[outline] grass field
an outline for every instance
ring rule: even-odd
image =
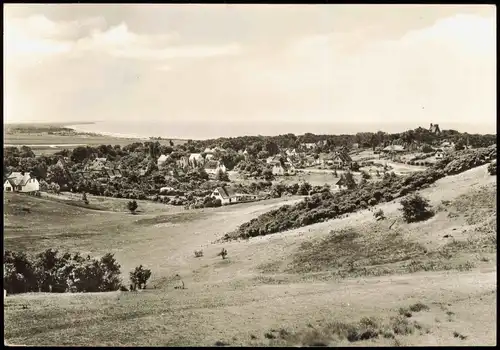
[[[299,198],[283,198],[216,208],[185,211],[155,203],[139,203],[140,211],[136,216],[126,212],[123,200],[88,198],[99,210],[66,204],[62,198],[38,198],[9,193],[4,199],[4,248],[37,252],[48,247],[81,252],[95,256],[114,251],[125,278],[136,265],[142,264],[153,271],[150,288],[140,292],[119,292],[95,294],[32,294],[8,296],[4,303],[5,337],[8,344],[41,345],[191,346],[236,345],[257,346],[294,345],[495,345],[496,338],[496,177],[488,175],[485,165],[457,175],[445,177],[420,193],[436,208],[436,215],[426,222],[409,224],[400,221],[399,200],[381,204],[372,210],[364,210],[342,219],[332,220],[289,231],[242,241],[215,243],[222,236],[248,220],[283,204],[297,202]],[[172,279],[178,273],[185,282],[186,290],[174,290]],[[384,209],[387,220],[376,222],[373,217],[373,210]],[[228,250],[226,261],[216,255],[223,247]],[[195,258],[193,252],[200,249],[204,250],[204,257]],[[414,308],[419,303],[426,307]]]
[[[4,125],[6,128],[16,126],[21,126],[27,128],[33,128],[33,132],[12,132],[10,131],[4,132],[4,145],[15,146],[28,145],[37,155],[44,154],[52,154],[63,149],[72,149],[80,145],[98,146],[102,144],[109,145],[117,145],[124,146],[136,142],[140,142],[151,141],[147,138],[130,138],[116,137],[105,135],[88,135],[84,133],[76,133],[76,135],[65,135],[49,134],[46,132],[37,132],[36,127],[65,127],[65,124],[58,124],[52,123],[50,124],[20,124]],[[171,139],[176,144],[182,144],[187,141],[181,140]],[[169,144],[169,140],[158,140],[162,144]]]

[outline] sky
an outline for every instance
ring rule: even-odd
[[[111,5],[97,4],[5,4],[4,9],[4,122],[105,121],[242,121],[364,123],[414,121],[425,125],[433,121],[442,125],[447,122],[496,124],[496,7],[489,5],[198,5],[146,4]]]

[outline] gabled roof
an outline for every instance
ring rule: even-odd
[[[221,196],[225,199],[227,199],[232,198],[236,196],[236,194],[234,190],[228,187],[219,187],[215,188],[217,189]]]
[[[336,183],[336,185],[340,186],[341,185],[347,185],[347,182],[344,176],[341,176],[339,180]]]
[[[162,162],[166,161],[169,157],[166,155],[162,154],[158,159],[157,161]]]
[[[387,151],[404,151],[404,146],[400,145],[390,145],[386,147],[382,150]]]
[[[24,175],[20,172],[12,172],[8,177],[7,179],[11,185],[16,186],[25,186],[27,183],[31,178],[30,173],[28,172],[24,173]]]

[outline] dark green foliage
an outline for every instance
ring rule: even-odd
[[[492,175],[496,176],[496,162],[492,163],[489,164],[487,169],[489,174]]]
[[[406,176],[398,176],[393,173],[386,173],[382,181],[364,184],[364,186],[338,192],[333,194],[326,192],[306,198],[302,201],[292,206],[286,205],[263,214],[241,225],[237,230],[241,238],[246,238],[270,234],[304,226],[330,219],[338,218],[345,214],[361,210],[365,201],[369,205],[374,205],[381,202],[388,202],[394,199],[416,191],[426,185],[433,183],[437,180],[449,174],[453,174],[459,169],[463,171],[487,162],[486,157],[496,150],[496,144],[492,147],[474,150],[467,150],[457,154],[454,159],[444,159],[433,167],[421,172],[415,172]]]
[[[127,208],[131,213],[135,213],[135,211],[138,207],[138,205],[136,201],[134,200],[127,202]]]
[[[82,257],[78,254],[72,255],[68,253],[60,255],[57,250],[48,249],[44,252],[40,253],[30,260],[25,254],[8,251],[4,252],[4,286],[10,294],[29,292],[52,292],[56,293],[71,292],[95,292],[114,291],[120,289],[120,266],[116,261],[113,255],[108,253],[99,260]]]
[[[137,288],[141,289],[145,289],[146,287],[147,280],[150,278],[151,274],[151,270],[143,268],[142,264],[130,272],[130,279],[134,288],[134,290]]]
[[[428,200],[422,197],[418,193],[414,193],[406,198],[402,199],[401,202],[402,207],[400,209],[403,213],[403,217],[405,221],[409,223],[414,222],[422,221],[428,219],[434,215]]]

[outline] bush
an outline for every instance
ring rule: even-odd
[[[142,265],[140,265],[130,272],[130,279],[132,283],[134,291],[137,288],[141,289],[145,289],[146,287],[147,280],[150,278],[151,274],[151,270],[147,269],[144,269]]]
[[[201,250],[197,251],[194,251],[195,258],[196,257],[202,257],[203,255],[203,251]]]
[[[494,162],[490,163],[487,169],[489,174],[492,175],[496,176],[496,163],[497,162],[493,163]]]
[[[129,211],[133,214],[138,207],[138,205],[136,201],[134,200],[133,201],[129,201],[127,204],[127,207]]]
[[[82,257],[78,254],[72,255],[68,253],[60,255],[57,250],[49,249],[44,252],[38,254],[31,261],[25,254],[6,251],[4,255],[4,287],[10,294],[29,292],[95,292],[114,291],[120,289],[120,266],[116,261],[112,254],[106,254],[99,260]]]
[[[415,193],[400,201],[402,206],[400,209],[403,213],[403,217],[405,221],[409,223],[414,222],[422,221],[428,219],[434,215],[428,200],[422,197],[417,193]]]

